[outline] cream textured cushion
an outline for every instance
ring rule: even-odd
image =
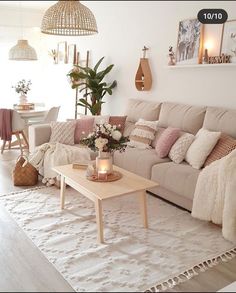
[[[139,119],[138,122],[135,123],[135,127],[133,131],[131,132],[130,137],[130,142],[127,144],[132,147],[136,147],[140,149],[149,149],[151,148],[151,144],[155,137],[155,134],[157,129],[157,125],[158,121],[147,121],[143,119]]]
[[[197,134],[194,141],[189,148],[186,154],[185,160],[194,168],[199,169],[202,167],[206,159],[213,149],[218,141],[221,135],[221,132],[212,132],[205,129],[200,129]]]
[[[185,133],[179,137],[172,147],[169,153],[169,158],[174,162],[178,164],[180,164],[184,159],[187,151],[194,140],[194,135],[187,133]]]
[[[52,143],[56,143],[58,142],[64,144],[70,145],[74,145],[74,138],[76,123],[76,121],[71,121],[67,122],[51,122],[51,134],[50,141],[48,141]]]

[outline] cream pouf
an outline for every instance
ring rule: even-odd
[[[193,168],[200,169],[203,165],[206,159],[213,149],[218,141],[221,135],[221,132],[215,132],[209,131],[205,129],[200,129],[196,135],[194,142],[191,145],[188,150],[186,154],[185,159]]]
[[[179,137],[172,147],[168,155],[171,160],[176,163],[179,164],[184,160],[186,153],[190,146],[194,140],[195,136],[193,134],[187,133],[185,133]]]

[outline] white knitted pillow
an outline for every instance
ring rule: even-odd
[[[74,145],[74,136],[76,124],[76,120],[72,121],[66,122],[51,122],[51,133],[50,142],[53,143],[57,143],[57,142],[68,145]]]
[[[149,149],[151,148],[151,144],[155,137],[155,134],[157,129],[157,125],[158,121],[147,121],[143,119],[139,119],[138,122],[135,123],[135,127],[133,131],[131,132],[130,137],[130,141],[128,144],[129,146],[138,148],[143,149]]]
[[[206,159],[211,152],[215,146],[221,135],[221,132],[215,132],[209,131],[205,129],[200,129],[196,135],[194,142],[191,145],[188,150],[186,154],[185,159],[193,168],[200,169],[203,165]]]
[[[179,137],[172,147],[168,155],[171,160],[176,163],[179,164],[184,160],[186,153],[188,149],[194,140],[194,136],[193,134],[185,133]]]

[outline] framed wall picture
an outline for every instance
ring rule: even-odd
[[[227,54],[231,56],[231,61],[232,63],[236,63],[236,20],[230,20],[226,22],[225,22],[223,26],[221,42],[221,54]]]
[[[64,42],[59,42],[57,45],[57,64],[61,63],[65,63],[66,65],[68,62],[67,43],[66,41]]]
[[[186,19],[188,20],[183,20],[179,22],[178,36],[177,40],[176,55],[176,60],[177,64],[197,64],[201,63],[202,57],[203,30],[203,24],[198,21],[200,20],[196,19]]]
[[[69,44],[68,47],[68,63],[71,64],[77,64],[77,48],[76,44]]]

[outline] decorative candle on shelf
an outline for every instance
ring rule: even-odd
[[[106,181],[107,179],[107,175],[108,177],[107,171],[98,171],[98,178],[99,180],[103,180]]]

